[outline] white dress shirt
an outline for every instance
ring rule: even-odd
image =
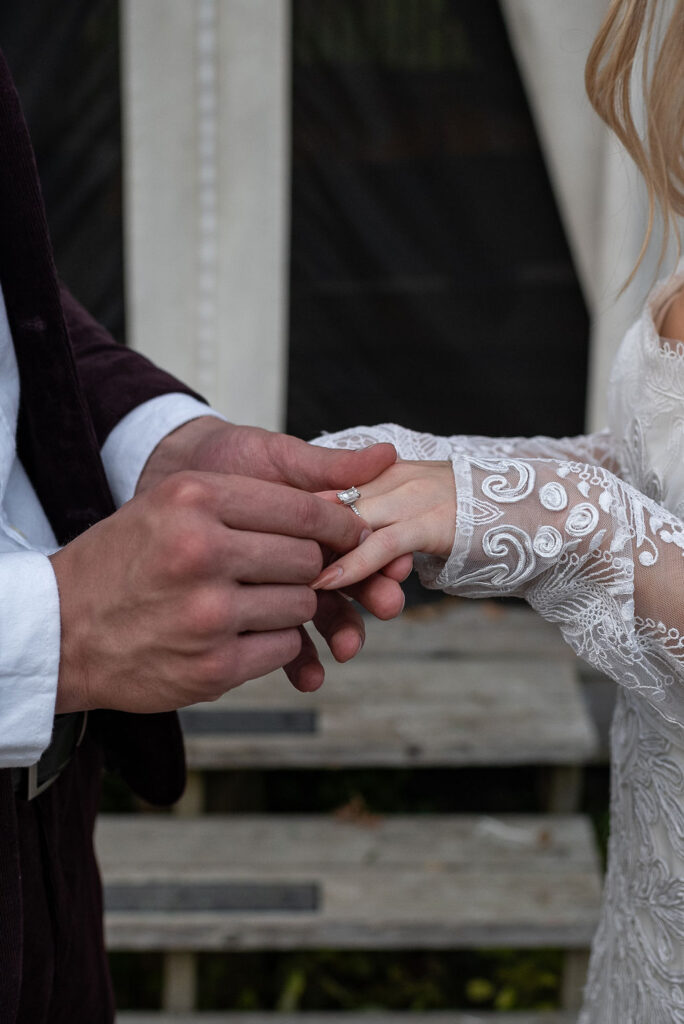
[[[59,546],[37,496],[16,454],[16,433],[19,398],[19,375],[4,300],[0,289],[0,768],[34,764],[50,741],[54,713],[60,654],[60,615],[58,589],[49,557]],[[153,449],[168,433],[192,419],[208,414],[217,415],[205,405],[187,395],[178,393],[160,396],[140,405],[121,420],[109,435],[100,453],[117,508],[133,496],[140,473]]]

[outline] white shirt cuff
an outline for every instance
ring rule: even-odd
[[[60,614],[58,589],[52,566],[47,556],[35,551],[0,554],[0,767],[23,767],[35,763],[49,744],[52,732],[60,657]]]
[[[154,448],[171,432],[186,423],[203,416],[211,415],[225,421],[225,418],[200,401],[182,393],[171,393],[157,397],[139,405],[124,417],[109,434],[101,450],[101,455],[110,486],[117,508],[133,497],[141,473]]]

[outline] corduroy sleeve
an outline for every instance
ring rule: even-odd
[[[63,284],[61,294],[65,318],[74,353],[78,375],[91,415],[100,448],[114,427],[131,411],[146,401],[170,393],[185,394],[203,402],[202,398],[171,375],[155,366],[150,360],[115,341],[106,329],[95,320],[73,296]]]

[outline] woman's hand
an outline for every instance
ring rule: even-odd
[[[456,517],[456,493],[451,463],[447,461],[399,461],[371,482],[361,486],[361,498],[355,503],[361,515],[373,531],[359,546],[327,567],[312,584],[314,589],[334,590],[359,582],[408,553],[421,552],[447,559],[453,546]],[[320,496],[337,501],[335,492],[325,492]]]

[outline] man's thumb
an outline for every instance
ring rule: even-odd
[[[310,490],[343,489],[373,480],[397,461],[397,451],[391,443],[376,443],[368,448],[356,450],[333,449],[311,446],[312,451],[319,453],[308,467],[311,474]]]

